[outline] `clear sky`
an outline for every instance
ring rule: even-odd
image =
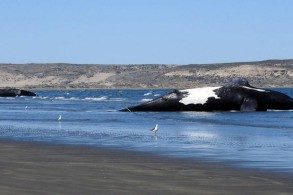
[[[62,62],[66,63],[109,64],[145,64],[149,63],[164,64],[180,64],[213,63],[275,59],[293,59],[293,0],[0,0],[0,63],[55,63]]]

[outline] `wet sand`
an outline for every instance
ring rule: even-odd
[[[90,194],[292,194],[293,190],[293,176],[282,174],[268,173],[263,171],[255,170],[232,168],[223,164],[209,163],[201,161],[176,159],[164,157],[143,153],[125,151],[118,149],[80,147],[76,146],[51,145],[23,142],[0,141],[0,152],[1,156],[0,161],[1,170],[0,181],[0,190],[1,194],[83,194],[87,195]]]

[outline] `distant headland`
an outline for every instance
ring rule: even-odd
[[[198,64],[180,65],[158,64],[131,64],[127,65],[123,64],[117,64],[113,65],[109,64],[86,64],[44,63],[40,64],[36,63],[26,64],[0,64],[0,87],[12,87],[30,89],[72,89],[85,88],[92,89],[96,88],[107,89],[142,88],[191,88],[205,86],[215,86],[226,83],[236,77],[246,77],[253,86],[264,87],[293,87],[293,58],[286,60],[272,60],[249,62],[221,63],[217,64]]]

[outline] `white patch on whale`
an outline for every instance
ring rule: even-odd
[[[193,104],[203,104],[207,102],[208,98],[213,97],[217,99],[219,99],[219,98],[214,91],[215,90],[221,88],[219,87],[205,87],[203,88],[196,88],[192,89],[180,90],[180,92],[186,92],[188,93],[187,97],[182,98],[180,101],[180,103],[182,103],[186,105]]]

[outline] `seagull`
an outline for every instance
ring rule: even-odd
[[[28,106],[25,106],[25,110],[27,110]]]
[[[62,120],[62,117],[61,114],[57,120],[60,121]]]
[[[158,129],[159,131],[158,127],[158,124],[156,124],[156,125],[152,130],[151,128],[152,133],[153,131],[156,136]]]

